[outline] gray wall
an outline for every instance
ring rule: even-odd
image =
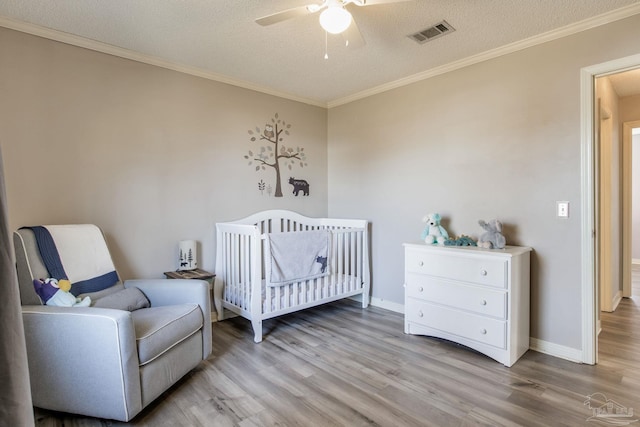
[[[581,349],[581,245],[580,68],[639,53],[640,15],[514,53],[331,109],[329,113],[329,214],[333,216],[365,217],[373,222],[373,298],[400,304],[403,300],[403,242],[417,240],[423,227],[420,219],[428,212],[442,213],[449,234],[479,235],[478,219],[498,218],[504,222],[508,244],[533,246],[531,296],[531,336],[541,340],[575,349]],[[555,217],[555,203],[558,199],[571,201],[571,218],[564,220]]]
[[[377,303],[403,304],[403,242],[418,239],[423,227],[421,219],[428,212],[441,212],[449,233],[479,235],[478,219],[502,219],[509,244],[532,245],[532,337],[576,349],[581,348],[580,205],[580,68],[640,52],[640,15],[340,106],[326,110],[146,65],[0,28],[0,141],[5,157],[10,227],[44,223],[93,222],[105,228],[123,277],[161,277],[161,272],[174,268],[176,241],[191,238],[202,242],[202,266],[214,267],[213,224],[267,208],[295,209],[304,214],[367,218],[372,220],[373,296]],[[243,158],[250,146],[247,131],[268,121],[275,112],[292,125],[291,139],[307,149],[309,168],[292,170],[293,176],[310,180],[313,194],[306,200],[287,194],[280,200],[259,195],[257,181],[271,179],[269,172],[255,173]],[[565,221],[555,217],[555,200],[571,201],[571,218]]]
[[[120,273],[125,277],[162,277],[162,272],[177,268],[177,243],[185,238],[200,241],[200,265],[208,269],[215,267],[214,222],[235,219],[265,209],[293,209],[307,215],[324,216],[327,211],[327,110],[52,41],[6,29],[0,29],[0,141],[5,158],[10,229],[28,225],[89,222],[99,224],[106,233]],[[284,142],[306,149],[308,167],[283,171],[283,197],[278,199],[259,194],[258,181],[275,184],[273,169],[258,172],[243,156],[251,149],[257,154],[261,145],[250,142],[249,130],[269,122],[275,113],[292,126]],[[306,179],[312,184],[310,197],[294,197],[287,181],[289,176]]]

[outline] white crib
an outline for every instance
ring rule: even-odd
[[[287,210],[267,210],[236,221],[216,224],[217,246],[214,291],[214,301],[219,321],[224,319],[224,308],[250,320],[254,331],[254,342],[262,342],[262,321],[268,319],[359,294],[362,294],[362,307],[366,308],[369,302],[370,278],[368,224],[367,220],[318,218],[310,218]],[[331,230],[331,245],[328,263],[329,275],[323,277],[277,286],[266,286],[265,275],[266,235],[272,233],[306,231],[312,230]]]

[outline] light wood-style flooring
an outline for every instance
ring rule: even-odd
[[[363,310],[354,301],[342,301],[264,322],[265,338],[261,344],[254,344],[249,322],[240,317],[213,324],[214,354],[129,423],[136,426],[459,426],[579,426],[599,424],[587,420],[593,413],[584,403],[588,395],[598,392],[620,404],[640,412],[640,298],[623,299],[616,313],[602,315],[603,331],[600,336],[600,360],[597,366],[581,365],[529,350],[513,367],[507,368],[487,357],[452,343],[403,333],[403,315],[373,307]],[[37,409],[36,416],[38,426],[118,426],[124,423],[56,413]]]

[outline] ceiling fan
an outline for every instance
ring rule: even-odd
[[[319,17],[321,27],[329,33],[336,34],[342,34],[345,40],[347,46],[354,47],[364,46],[365,42],[352,15],[347,9],[350,4],[354,4],[359,7],[366,6],[384,4],[404,2],[412,0],[324,0],[320,3],[314,3],[285,10],[256,19],[256,23],[266,26],[301,16],[312,14],[322,11]]]

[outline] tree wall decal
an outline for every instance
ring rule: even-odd
[[[280,119],[276,112],[270,123],[265,124],[263,129],[257,126],[252,130],[248,131],[251,142],[259,142],[264,141],[264,144],[255,150],[249,150],[247,155],[243,157],[248,160],[249,165],[255,164],[255,171],[266,170],[267,167],[273,168],[276,174],[275,197],[282,197],[281,180],[281,163],[290,170],[297,163],[302,168],[307,166],[304,148],[298,147],[294,148],[286,147],[283,143],[284,138],[283,134],[289,137],[291,125]]]
[[[188,262],[190,267],[191,267],[194,260],[194,259],[191,247],[188,251],[187,260]]]

